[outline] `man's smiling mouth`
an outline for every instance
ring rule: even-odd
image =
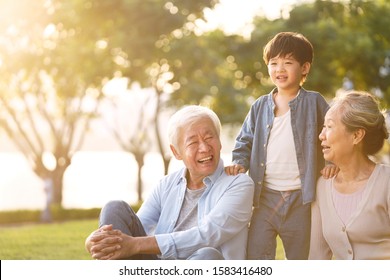
[[[213,156],[211,156],[198,160],[199,163],[204,163],[212,160],[213,158]]]

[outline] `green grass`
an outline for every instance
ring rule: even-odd
[[[98,223],[97,219],[89,219],[46,224],[24,224],[12,226],[0,226],[0,260],[90,260],[91,258],[84,248],[84,243],[85,239],[92,231],[96,229]],[[284,259],[284,251],[280,240],[278,238],[277,259]]]
[[[5,260],[89,260],[91,258],[84,248],[84,242],[86,237],[96,228],[98,223],[97,219],[91,220],[81,220],[48,224],[33,224],[9,226],[0,226],[0,259]]]

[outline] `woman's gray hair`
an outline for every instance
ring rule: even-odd
[[[363,139],[363,152],[367,155],[373,155],[380,151],[384,144],[384,140],[389,138],[389,134],[386,125],[384,115],[380,110],[378,99],[368,92],[360,91],[350,91],[335,98],[331,104],[331,108],[338,111],[341,116],[341,121],[346,127],[348,131],[352,132],[358,129],[365,129],[365,135]]]
[[[169,142],[176,148],[178,148],[178,139],[180,130],[184,127],[187,127],[196,121],[203,118],[209,118],[212,122],[217,133],[218,137],[220,137],[221,128],[221,124],[219,119],[215,112],[210,109],[209,108],[197,105],[191,105],[183,108],[178,111],[172,115],[169,121],[168,126],[168,132]]]

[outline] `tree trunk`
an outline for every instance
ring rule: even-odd
[[[138,169],[137,172],[137,188],[138,200],[139,204],[141,201],[142,203],[143,180],[142,182],[142,169],[144,165],[144,158],[145,154],[143,153],[134,153],[137,164]]]
[[[51,176],[53,184],[53,196],[52,205],[55,206],[62,207],[63,191],[63,180],[64,174],[66,170],[70,164],[70,158],[66,157],[57,157],[57,165],[55,169],[51,172]]]
[[[60,206],[61,208],[62,204],[63,194],[62,195],[63,189],[63,179],[64,171],[61,167],[58,171],[57,169],[52,173],[53,187],[53,195],[52,204],[56,206]]]
[[[160,116],[161,96],[162,92],[160,92],[155,86],[155,91],[157,96],[157,100],[156,105],[154,118],[155,126],[155,132],[157,140],[158,148],[164,164],[164,174],[167,175],[168,173],[169,164],[171,159],[171,156],[170,156],[166,153],[164,148],[163,145],[160,133],[160,129],[159,122]]]

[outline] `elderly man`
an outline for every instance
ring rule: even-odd
[[[221,145],[220,136],[221,124],[216,114],[212,110],[196,105],[183,108],[177,112],[171,117],[168,128],[170,147],[175,158],[183,161],[185,167],[163,178],[152,192],[148,199],[144,202],[136,215],[126,202],[118,201],[109,202],[102,210],[100,217],[100,228],[92,233],[86,240],[86,248],[94,259],[242,259],[246,259],[246,249],[248,225],[251,215],[251,205],[254,189],[254,183],[245,173],[234,176],[225,175],[223,162],[220,157]]]

